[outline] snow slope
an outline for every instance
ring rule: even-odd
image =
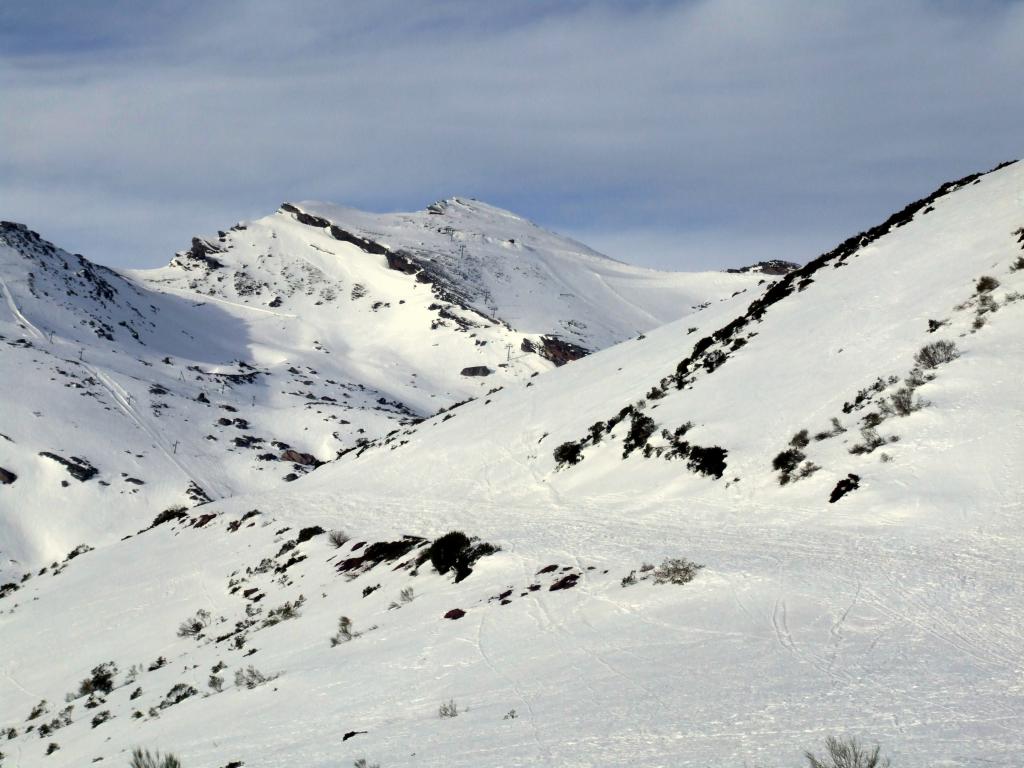
[[[174,751],[186,766],[307,767],[349,765],[361,758],[386,766],[794,766],[830,732],[879,742],[898,766],[1016,766],[1024,743],[1024,699],[1019,660],[1024,650],[1024,591],[1019,575],[1024,351],[1024,168],[1017,164],[955,183],[784,277],[759,296],[744,295],[384,437],[281,489],[216,501],[143,532],[38,570],[0,600],[0,726],[18,729],[0,748],[16,766],[123,763],[134,746]],[[424,543],[455,527],[499,547],[459,582],[417,559]],[[704,566],[689,585],[659,584],[643,565],[668,558],[688,558]],[[92,668],[112,660],[118,667],[108,694],[73,696]],[[202,609],[211,614],[199,637],[178,637],[178,624]],[[250,665],[274,679],[251,688],[233,676]],[[354,537],[336,550],[314,526],[348,531]],[[916,363],[922,349],[939,341],[955,344],[955,354],[937,355]],[[332,646],[340,615],[348,617],[355,636]],[[785,485],[773,462],[787,451],[793,471]],[[453,700],[460,715],[439,718],[439,705]],[[42,698],[48,712],[27,720]]]
[[[281,487],[340,452],[460,402],[527,378],[653,325],[662,318],[637,312],[636,303],[649,303],[670,318],[759,284],[757,275],[674,275],[627,267],[482,203],[472,216],[458,203],[459,217],[423,213],[420,218],[462,226],[452,237],[395,228],[384,247],[286,206],[275,214],[205,239],[197,238],[164,269],[119,274],[59,249],[23,226],[6,224],[0,232],[0,368],[6,381],[32,384],[7,387],[0,429],[0,467],[19,478],[0,493],[0,573],[30,568],[61,556],[81,540],[100,543],[136,530],[163,508]],[[471,306],[499,295],[485,286],[511,280],[493,317]],[[460,237],[472,242],[465,258],[450,251]],[[359,221],[403,221],[405,217],[365,217]],[[535,315],[522,311],[524,301],[537,304]],[[436,256],[427,275],[419,263]]]

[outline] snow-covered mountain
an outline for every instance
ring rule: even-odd
[[[17,767],[125,763],[132,747],[173,751],[186,767],[310,768],[367,763],[391,766],[794,766],[830,732],[878,742],[899,767],[1018,765],[1023,739],[1024,588],[1019,577],[1024,451],[1024,165],[1016,164],[954,182],[761,289],[714,301],[705,309],[538,376],[505,379],[503,389],[373,439],[299,480],[160,515],[148,529],[116,542],[89,541],[5,587],[0,606],[0,726],[14,729],[0,748]],[[224,244],[211,271],[174,266],[144,279],[168,303],[206,291],[214,307],[311,314],[306,288],[284,296],[278,281],[247,297],[234,288],[240,246]],[[329,238],[331,225],[396,253],[389,231],[303,203],[269,218]],[[466,312],[508,299],[482,277],[451,302]],[[412,279],[446,260],[408,257]],[[432,280],[415,291],[454,293]],[[330,223],[302,223],[298,211]]]
[[[5,223],[0,231],[0,366],[6,383],[0,445],[0,468],[17,479],[0,494],[0,572],[38,566],[84,540],[103,542],[136,530],[161,509],[280,487],[342,452],[473,397],[481,396],[748,289],[760,289],[758,275],[664,273],[626,266],[484,203],[450,201],[413,215],[373,215],[309,204],[285,205],[275,214],[205,238],[196,238],[163,269],[117,273],[52,245],[24,226]]]

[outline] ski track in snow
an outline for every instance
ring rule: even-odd
[[[32,335],[40,339],[45,338],[45,336],[20,310],[15,301],[13,295],[4,281],[0,278],[0,289],[4,293],[5,299],[9,309],[16,320],[22,326]]]
[[[120,410],[143,432],[151,439],[152,445],[160,451],[170,463],[176,467],[188,481],[192,481],[213,499],[224,498],[232,493],[220,483],[213,481],[202,472],[197,472],[194,466],[188,466],[174,450],[173,446],[168,446],[159,431],[151,427],[144,416],[139,413],[130,402],[129,393],[110,376],[83,360],[82,364],[104,387]]]

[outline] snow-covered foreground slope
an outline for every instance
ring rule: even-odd
[[[156,509],[280,487],[341,452],[460,402],[550,369],[584,353],[759,284],[759,275],[673,275],[628,267],[482,203],[474,216],[454,202],[455,215],[421,214],[435,226],[448,221],[453,234],[402,229],[405,217],[368,217],[359,220],[399,221],[385,246],[310,217],[293,206],[206,240],[197,238],[165,268],[122,275],[57,248],[23,226],[7,224],[0,231],[0,368],[6,385],[0,431],[0,467],[18,479],[0,488],[0,573],[33,567],[62,554],[80,541],[111,541],[146,524]],[[501,283],[511,285],[487,316],[471,305],[497,296]],[[636,303],[649,304],[662,314],[638,315]],[[534,315],[522,310],[529,301],[539,309]],[[436,256],[428,273],[418,264]],[[466,254],[450,252],[465,239]]]
[[[278,490],[212,502],[143,532],[38,571],[0,601],[0,726],[17,730],[0,748],[14,766],[124,764],[132,746],[173,750],[186,766],[327,767],[367,760],[387,766],[795,766],[831,732],[880,742],[898,766],[1016,766],[1024,743],[1024,697],[1019,660],[1024,650],[1024,585],[1019,576],[1024,350],[1024,169],[1018,164],[949,187],[779,281],[757,299],[746,295],[404,429]],[[460,582],[420,559],[428,540],[458,528],[501,549],[479,558]],[[116,662],[111,691],[64,701],[99,664]],[[689,584],[656,583],[661,563],[683,557],[704,566]],[[179,623],[208,610],[199,637],[178,637]],[[316,527],[347,530],[353,538],[336,550]],[[248,688],[248,665],[273,680]],[[459,716],[439,718],[439,706],[452,700]],[[337,634],[341,616],[350,618],[352,638]],[[43,698],[47,712],[26,721]]]

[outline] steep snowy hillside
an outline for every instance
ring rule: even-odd
[[[639,314],[634,302],[652,305],[669,317],[680,316],[761,282],[757,275],[668,275],[621,265],[495,209],[477,204],[479,211],[451,235],[408,233],[399,226],[384,246],[287,206],[276,214],[193,243],[164,269],[120,274],[59,249],[19,224],[0,228],[0,369],[8,382],[0,428],[0,466],[9,482],[0,487],[0,574],[47,562],[81,541],[105,542],[136,530],[165,508],[281,487],[346,450],[452,406],[568,362],[589,351],[651,327],[660,317]],[[510,284],[494,317],[473,308],[494,281]],[[473,241],[466,254],[451,251],[461,237]],[[460,224],[462,218],[424,213],[422,217]]]
[[[152,529],[94,549],[79,547],[6,587],[0,605],[0,728],[10,729],[0,748],[16,766],[125,765],[132,747],[173,751],[186,767],[310,768],[367,763],[394,766],[795,766],[830,733],[877,741],[900,768],[1019,765],[1024,729],[1024,590],[1020,578],[1024,390],[1024,168],[1017,164],[952,184],[777,281],[760,296],[739,295],[695,315],[399,431],[285,487],[164,515]],[[479,540],[443,536],[455,528]]]

